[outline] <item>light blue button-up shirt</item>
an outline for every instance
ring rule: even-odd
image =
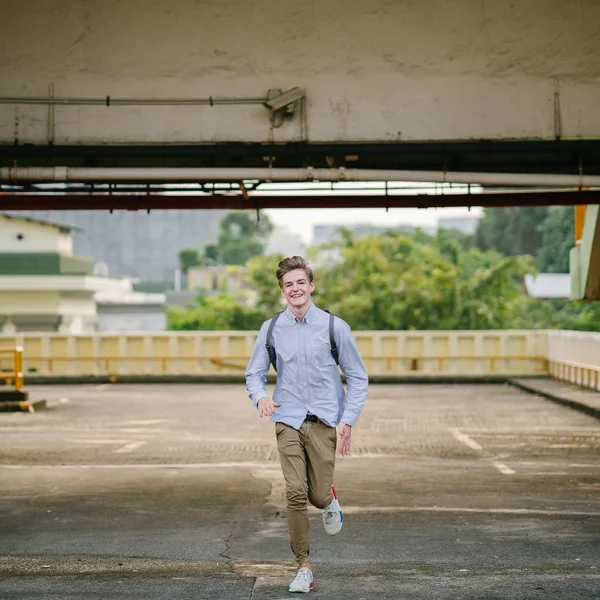
[[[334,337],[338,350],[340,366],[346,377],[347,391],[344,390],[339,371],[331,352],[329,333],[329,313],[311,305],[303,320],[299,321],[288,307],[275,323],[272,338],[277,357],[277,377],[273,400],[280,405],[271,417],[271,421],[284,423],[296,429],[300,428],[308,413],[315,415],[333,428],[341,421],[353,427],[361,412],[367,395],[368,379],[366,370],[347,323],[335,316]],[[250,398],[255,406],[261,398],[266,397],[266,375],[270,367],[269,357],[265,346],[270,319],[262,325],[246,371],[246,383]]]

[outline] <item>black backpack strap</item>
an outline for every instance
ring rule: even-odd
[[[334,334],[334,315],[327,311],[325,311],[329,313],[329,335],[331,350],[331,354],[337,364],[339,365],[339,355],[337,346],[335,341]]]
[[[276,364],[276,352],[273,343],[273,337],[272,332],[277,320],[282,313],[283,312],[279,312],[274,314],[269,325],[265,346],[267,350],[269,357],[270,362],[272,365],[274,370],[277,371]]]

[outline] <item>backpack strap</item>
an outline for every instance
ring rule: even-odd
[[[329,335],[331,350],[331,354],[335,361],[338,366],[339,364],[339,354],[337,346],[335,341],[334,334],[334,315],[327,310],[326,311],[329,315]]]
[[[269,357],[270,362],[272,365],[274,370],[277,371],[276,362],[276,353],[275,349],[273,345],[273,336],[272,332],[277,320],[282,313],[281,311],[274,314],[269,325],[265,346],[267,350]]]
[[[277,357],[273,342],[273,330],[277,320],[283,311],[275,313],[272,318],[268,329],[265,347],[268,353],[270,362],[276,372],[277,370],[276,361]],[[331,349],[331,354],[338,366],[339,364],[339,354],[334,335],[334,315],[327,310],[326,311],[329,315],[329,337]]]

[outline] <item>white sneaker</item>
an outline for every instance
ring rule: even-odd
[[[289,592],[299,592],[306,593],[313,589],[313,578],[312,571],[306,567],[302,567],[298,572],[295,578],[289,586]]]
[[[327,534],[332,535],[336,535],[341,530],[343,522],[343,514],[338,501],[336,491],[334,486],[331,487],[333,495],[333,499],[329,506],[322,510],[324,527]]]

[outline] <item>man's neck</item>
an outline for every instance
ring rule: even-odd
[[[288,306],[293,315],[297,318],[299,322],[302,322],[305,316],[312,305],[312,301],[309,301],[307,304],[300,308],[296,308],[289,305]]]

